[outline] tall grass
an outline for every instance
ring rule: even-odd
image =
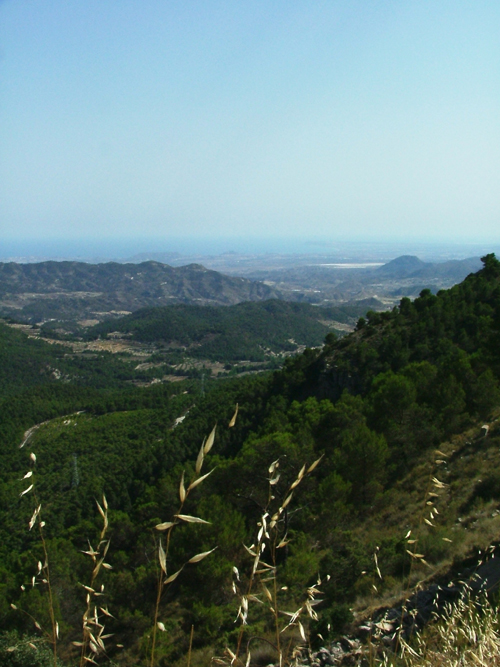
[[[500,641],[499,610],[485,597],[474,599],[471,595],[466,595],[454,604],[447,606],[441,615],[422,632],[416,635],[411,642],[401,638],[400,653],[399,657],[386,653],[378,664],[387,667],[497,667],[500,663]]]
[[[442,451],[436,450],[423,500],[423,507],[417,519],[415,528],[407,532],[405,539],[411,562],[399,625],[392,638],[395,642],[390,650],[383,644],[381,634],[377,637],[371,637],[370,665],[378,665],[386,667],[500,667],[500,639],[499,610],[484,593],[478,594],[464,581],[460,598],[453,604],[447,603],[437,612],[433,612],[433,619],[420,631],[415,625],[410,632],[404,626],[405,617],[417,615],[417,609],[409,609],[410,596],[423,585],[418,581],[416,588],[412,587],[414,571],[422,564],[430,569],[425,553],[418,546],[424,542],[423,533],[437,531],[439,518],[438,501],[444,502],[449,486],[439,479],[437,469],[445,463],[446,455]],[[440,537],[447,542],[452,542],[448,537]]]
[[[50,620],[50,629],[44,628],[37,619],[33,618],[29,613],[11,604],[12,608],[20,611],[31,618],[36,629],[42,633],[52,647],[53,666],[57,667],[58,661],[59,624],[56,618],[53,592],[51,581],[49,557],[46,538],[44,530],[45,522],[42,518],[42,506],[38,499],[35,482],[35,469],[37,458],[33,451],[30,455],[30,469],[21,480],[29,482],[29,486],[19,494],[21,498],[30,494],[34,500],[34,510],[29,523],[30,532],[36,525],[39,534],[43,555],[43,562],[38,560],[36,574],[32,576],[31,587],[39,586],[45,591],[48,615]]]
[[[96,664],[96,658],[106,654],[105,640],[112,635],[105,635],[105,625],[101,619],[112,616],[107,608],[100,606],[99,599],[103,594],[103,586],[98,591],[97,580],[101,569],[111,569],[111,565],[105,562],[110,543],[106,536],[109,527],[107,499],[103,494],[102,505],[96,500],[97,507],[103,521],[98,544],[95,550],[89,542],[88,549],[84,553],[92,560],[92,570],[87,584],[79,584],[86,592],[86,602],[82,617],[82,639],[71,643],[80,649],[79,667],[89,664]],[[38,561],[36,573],[32,576],[31,587],[37,586],[44,592],[46,610],[50,624],[49,628],[43,627],[42,623],[20,607],[12,604],[12,608],[21,612],[31,619],[35,627],[51,646],[52,660],[54,667],[59,667],[58,650],[60,637],[59,622],[56,617],[56,608],[53,587],[51,581],[50,556],[45,533],[45,522],[42,518],[42,505],[38,498],[35,481],[36,454],[32,452],[30,456],[30,469],[21,480],[29,482],[29,486],[20,493],[20,497],[31,495],[34,502],[34,510],[28,525],[29,532],[36,526],[38,530],[43,559]],[[37,650],[36,644],[30,641],[29,646]],[[23,584],[22,589],[27,589]]]
[[[82,552],[91,559],[92,567],[88,583],[80,585],[85,592],[85,604],[82,616],[82,637],[80,641],[73,641],[72,645],[80,649],[79,667],[89,664],[97,664],[99,658],[106,658],[105,640],[112,636],[105,634],[104,618],[112,616],[107,607],[101,606],[99,598],[103,595],[104,586],[99,586],[97,580],[102,570],[113,569],[106,561],[110,543],[106,536],[109,528],[107,499],[103,494],[102,503],[95,501],[103,522],[96,549],[89,542],[88,549]],[[202,518],[186,514],[184,510],[185,504],[191,492],[205,480],[214,470],[202,475],[202,470],[205,458],[214,444],[216,429],[215,425],[212,431],[202,444],[195,465],[195,474],[189,483],[185,483],[185,476],[183,472],[179,484],[179,507],[171,519],[156,525],[156,531],[161,534],[156,541],[159,569],[153,629],[148,664],[153,667],[156,663],[157,632],[166,631],[164,623],[160,620],[162,599],[165,588],[174,582],[186,565],[199,563],[215,549],[194,555],[176,572],[170,573],[168,561],[170,543],[173,530],[183,524],[205,524],[210,523]],[[30,531],[36,526],[39,533],[40,543],[43,556],[38,562],[36,574],[32,576],[31,587],[36,586],[44,592],[46,613],[49,619],[49,627],[44,627],[41,621],[33,617],[20,606],[12,604],[11,608],[30,617],[36,631],[40,632],[44,641],[51,646],[52,663],[54,667],[59,666],[59,622],[56,617],[56,606],[51,579],[49,550],[44,530],[45,522],[42,518],[42,506],[37,497],[35,479],[36,454],[30,453],[30,469],[21,480],[29,485],[20,493],[20,497],[32,497],[34,501],[34,510],[28,525]],[[29,640],[27,646],[36,652],[38,642]],[[228,426],[234,426],[238,410],[236,405],[236,410]],[[25,642],[21,641],[18,645],[19,650],[23,649]],[[23,585],[23,591],[29,586]]]
[[[252,660],[252,642],[256,640],[267,643],[273,651],[279,666],[290,664],[293,649],[300,643],[307,645],[305,618],[317,620],[316,607],[321,579],[307,588],[303,601],[292,611],[283,608],[282,597],[287,588],[281,586],[278,580],[278,552],[289,545],[288,526],[288,510],[296,489],[308,475],[320,464],[321,457],[308,466],[303,464],[296,478],[281,495],[277,490],[280,479],[280,460],[273,461],[268,468],[268,492],[267,501],[256,528],[255,541],[249,546],[244,545],[250,559],[249,569],[245,577],[234,567],[233,593],[238,597],[239,605],[236,619],[240,624],[235,647],[226,647],[226,656],[217,660],[219,664],[232,665],[250,665]],[[249,635],[246,631],[249,623],[249,617],[253,606],[260,606],[260,614],[266,610],[273,629],[273,640]]]
[[[81,648],[79,667],[84,667],[86,663],[96,664],[96,658],[106,653],[105,640],[112,636],[105,634],[105,626],[101,619],[112,616],[107,607],[99,606],[97,598],[103,594],[103,585],[100,591],[96,589],[97,578],[102,568],[111,570],[111,565],[105,562],[110,543],[105,537],[109,527],[108,516],[108,504],[105,496],[103,495],[102,506],[96,501],[99,512],[103,520],[99,541],[96,550],[89,544],[89,549],[84,553],[92,559],[92,568],[90,580],[88,585],[82,585],[86,593],[86,606],[82,618],[82,642],[72,642],[76,646]]]
[[[187,488],[185,482],[185,472],[182,473],[179,485],[179,507],[171,519],[156,525],[156,530],[165,533],[165,548],[163,544],[163,539],[160,535],[157,544],[157,553],[159,565],[157,592],[152,633],[152,639],[149,662],[150,667],[154,667],[156,661],[157,631],[165,632],[166,628],[163,622],[159,620],[160,616],[162,597],[166,587],[175,581],[186,565],[198,563],[214,551],[214,549],[194,555],[179,569],[173,573],[169,574],[168,559],[170,544],[173,531],[176,527],[185,524],[208,524],[209,522],[201,518],[183,513],[185,504],[191,491],[203,482],[214,470],[202,475],[201,474],[205,457],[210,451],[214,443],[216,428],[215,425],[210,434],[202,444],[195,465],[195,473]],[[232,426],[236,417],[237,409],[235,415],[229,425]]]

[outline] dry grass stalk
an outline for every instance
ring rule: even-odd
[[[18,495],[21,497],[31,494],[34,500],[35,508],[28,525],[30,531],[37,525],[40,537],[44,562],[38,561],[36,574],[32,578],[31,585],[44,587],[47,597],[47,607],[50,620],[50,630],[45,630],[36,619],[22,609],[18,609],[30,618],[34,622],[35,628],[43,633],[52,647],[52,654],[54,667],[57,667],[58,660],[57,657],[58,654],[57,649],[59,638],[59,624],[55,616],[54,601],[51,583],[49,560],[47,545],[44,532],[45,521],[42,520],[41,511],[41,504],[38,499],[36,492],[34,472],[34,468],[36,464],[36,454],[32,452],[30,455],[30,461],[31,469],[24,476],[21,481],[29,480],[32,483]],[[18,608],[14,605],[10,605],[15,609]]]
[[[433,469],[429,476],[422,513],[415,533],[410,530],[405,537],[407,552],[411,558],[411,565],[400,624],[392,638],[396,640],[394,650],[390,651],[378,643],[374,642],[370,665],[389,667],[500,667],[500,644],[499,609],[494,607],[486,597],[478,598],[469,586],[465,586],[462,596],[456,603],[445,605],[441,614],[434,613],[434,620],[421,631],[409,634],[404,632],[404,615],[416,617],[418,613],[416,609],[408,610],[412,569],[420,563],[428,566],[425,555],[418,546],[422,528],[431,529],[437,528],[439,511],[436,505],[438,500],[442,499],[448,487],[434,471],[436,466],[441,466],[446,463],[446,454],[438,450]],[[374,659],[377,652],[382,657]],[[452,542],[447,538],[440,538],[447,542]],[[376,625],[383,626],[384,618],[382,622]]]
[[[430,569],[431,566],[427,561],[424,553],[420,553],[418,547],[423,527],[435,528],[439,511],[436,505],[436,501],[442,496],[448,485],[436,477],[436,468],[446,463],[446,454],[436,449],[435,454],[438,458],[434,458],[429,475],[422,508],[415,531],[409,529],[404,538],[407,546],[406,551],[410,558],[410,567],[407,579],[407,584],[399,627],[397,629],[394,636],[395,640],[396,652],[402,645],[403,640],[404,622],[405,618],[408,614],[408,610],[407,606],[412,592],[411,585],[415,566],[421,563]],[[450,543],[449,538],[442,538]],[[379,574],[378,564],[377,562],[377,569]]]
[[[499,667],[500,659],[499,611],[486,599],[478,601],[466,596],[453,605],[449,605],[441,616],[412,642],[401,639],[401,659],[386,654],[379,663],[385,667],[394,667],[398,665],[409,667]]]
[[[214,443],[216,431],[215,425],[210,434],[202,444],[195,465],[195,475],[187,487],[185,483],[185,472],[183,471],[179,484],[179,508],[170,521],[166,521],[156,525],[156,530],[165,533],[165,548],[160,535],[157,545],[159,568],[156,603],[155,607],[150,658],[150,667],[154,667],[156,658],[157,633],[167,631],[164,623],[159,620],[161,600],[166,587],[176,579],[187,564],[196,564],[212,553],[215,549],[194,555],[177,571],[168,575],[168,555],[172,533],[175,527],[185,523],[208,524],[204,519],[183,513],[183,509],[191,491],[204,481],[214,470],[201,476],[201,473],[205,457],[210,451]]]
[[[101,568],[111,569],[111,565],[104,561],[109,547],[109,541],[104,539],[109,526],[108,519],[108,504],[103,494],[102,506],[96,501],[99,512],[103,519],[103,525],[97,550],[93,549],[89,542],[89,551],[82,552],[92,557],[93,567],[89,585],[80,584],[86,591],[86,608],[83,615],[83,637],[81,642],[72,642],[76,646],[81,647],[80,667],[88,663],[97,664],[95,658],[105,653],[104,639],[111,635],[104,635],[104,624],[100,623],[98,608],[94,602],[95,598],[103,595],[104,585],[99,592],[95,590],[95,582]],[[31,452],[30,459],[32,468],[21,480],[28,480],[32,483],[20,493],[20,498],[29,494],[33,495],[35,507],[28,525],[30,532],[37,524],[43,553],[44,562],[38,561],[36,574],[32,577],[31,586],[44,586],[47,596],[47,607],[51,626],[50,630],[45,630],[38,621],[22,609],[19,610],[32,620],[36,629],[44,634],[45,638],[52,646],[52,654],[54,667],[58,666],[59,624],[56,618],[53,593],[51,584],[48,549],[44,533],[45,521],[42,520],[41,510],[42,506],[37,497],[33,471],[37,458],[35,454]],[[106,608],[101,607],[100,610],[104,616],[112,616]],[[12,604],[12,608],[19,609]]]
[[[282,496],[282,500],[277,502],[277,487],[280,479],[279,460],[274,461],[268,468],[268,495],[267,502],[257,526],[256,541],[250,546],[243,545],[252,560],[247,582],[242,593],[239,571],[234,567],[233,591],[239,598],[239,607],[236,620],[241,621],[235,650],[226,647],[226,658],[216,660],[220,663],[234,665],[250,665],[251,659],[250,643],[257,638],[252,637],[248,640],[244,653],[242,647],[247,624],[250,604],[258,604],[265,607],[270,612],[273,622],[275,639],[272,645],[277,654],[280,666],[287,663],[290,643],[287,650],[283,650],[283,633],[293,628],[298,631],[304,643],[306,642],[306,633],[301,619],[305,616],[318,620],[314,607],[319,602],[316,598],[321,581],[308,588],[305,601],[293,612],[282,610],[279,597],[280,591],[277,575],[277,562],[278,550],[284,548],[288,544],[287,531],[287,508],[291,501],[296,488],[319,464],[321,457],[308,467],[304,465],[293,482]]]
[[[187,667],[191,667],[191,662],[192,650],[194,631],[194,625],[192,625],[191,628],[190,634],[189,645],[187,661]]]
[[[100,620],[99,611],[106,617],[112,617],[107,608],[99,607],[96,598],[104,595],[104,586],[101,584],[100,591],[95,590],[96,580],[101,569],[111,569],[111,565],[105,562],[110,542],[105,537],[109,526],[108,519],[108,506],[106,498],[103,493],[102,506],[96,501],[99,512],[103,520],[103,526],[101,530],[98,546],[95,551],[89,542],[89,550],[82,552],[92,559],[93,567],[89,585],[80,584],[86,591],[86,607],[82,619],[82,626],[83,634],[81,642],[72,642],[76,646],[81,647],[80,667],[84,667],[85,663],[97,664],[95,659],[100,655],[105,654],[105,647],[104,640],[112,636],[104,634],[105,626]]]

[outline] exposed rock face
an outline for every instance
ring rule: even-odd
[[[367,660],[367,654],[359,640],[346,637],[342,637],[339,641],[329,644],[325,647],[321,647],[318,651],[311,652],[305,650],[297,657],[296,667],[330,667],[356,667],[369,664]]]

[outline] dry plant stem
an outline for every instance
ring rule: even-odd
[[[243,638],[244,632],[244,623],[241,623],[238,635],[236,649],[235,654],[237,660],[241,650],[241,646]],[[250,575],[246,593],[246,599],[248,600],[249,596],[251,595],[255,579],[255,574],[257,567],[253,567]],[[256,548],[256,552],[258,555],[260,562],[261,548],[262,541],[259,540]],[[266,514],[267,506],[263,513]]]
[[[15,609],[30,619],[38,629],[39,625],[36,619],[28,612],[15,606],[15,605],[11,604],[11,608]],[[42,630],[42,631],[47,638],[49,643],[51,642],[51,638],[48,632],[44,630]],[[46,640],[37,639],[37,641],[44,641]]]
[[[275,624],[276,646],[281,666],[282,661],[282,657],[280,637],[280,632],[278,612],[278,592],[276,570],[276,547],[277,533],[276,529],[273,529],[272,557],[273,571],[273,604]]]
[[[194,625],[191,626],[189,645],[187,663],[187,667],[191,667],[191,659],[192,649],[194,630]]]
[[[52,650],[54,667],[57,667],[57,653],[58,625],[55,617],[53,597],[51,584],[49,562],[47,546],[43,531],[44,523],[41,518],[41,505],[38,501],[34,480],[29,487],[20,494],[20,498],[29,493],[33,490],[33,496],[35,503],[35,510],[29,523],[30,531],[37,522],[44,556],[44,564],[39,563],[38,575],[43,574],[42,582],[47,586],[48,604],[48,610],[51,623],[52,633],[44,632],[52,645]],[[32,468],[36,463],[36,454],[30,453],[30,459]],[[22,479],[27,479],[32,478],[33,470],[30,470]],[[36,627],[42,631],[40,624],[33,618]],[[36,582],[36,577],[33,577],[33,587]],[[26,614],[32,618],[30,614]]]
[[[103,527],[101,530],[98,547],[95,553],[91,547],[90,554],[94,564],[89,585],[90,590],[94,590],[94,585],[109,548],[109,542],[104,539],[108,528],[107,509],[107,501],[103,494],[103,503],[104,509],[97,503],[98,508],[103,520]],[[83,634],[80,661],[80,667],[84,667],[85,663],[89,661],[87,654],[88,649],[92,639],[88,622],[91,615],[91,610],[94,593],[87,591],[87,605],[83,617]],[[100,549],[104,546],[103,554],[101,556]],[[101,630],[98,636],[100,641]]]
[[[272,527],[273,534],[273,538],[271,546],[271,554],[273,569],[273,598],[272,602],[273,606],[275,623],[276,647],[281,665],[282,661],[282,657],[280,637],[280,632],[278,612],[278,595],[276,569],[276,547],[278,534],[277,523],[273,529]],[[272,487],[270,483],[269,488],[268,508],[270,506],[272,499]]]
[[[411,647],[403,637],[402,645],[405,650],[402,661],[397,663],[409,667],[475,667],[479,666],[490,667],[499,665],[500,639],[498,623],[498,608],[493,607],[487,599],[475,603],[465,599],[461,599],[454,604],[447,606],[435,624],[429,627],[426,633],[417,636],[415,643]],[[385,667],[394,667],[392,659],[384,653],[383,660],[376,663]]]
[[[48,605],[48,609],[51,623],[52,635],[51,639],[54,667],[57,667],[57,623],[55,617],[53,598],[50,575],[48,552],[43,530],[43,523],[41,519],[40,512],[37,515],[37,520],[41,543],[44,555],[44,561],[43,570],[45,574],[45,578],[47,583]],[[39,504],[36,492],[34,492],[33,497],[35,501],[35,507],[39,507]]]
[[[418,519],[416,534],[419,535],[423,524],[426,520],[425,515],[428,506],[427,504],[431,495],[431,490],[433,486],[441,489],[445,486],[441,483],[437,487],[435,475],[437,464],[444,462],[434,458],[428,478],[423,502],[423,506]],[[406,647],[402,640],[401,635],[406,611],[406,604],[410,596],[411,580],[415,560],[412,556],[407,579],[407,583],[404,598],[405,601],[402,608],[402,613],[400,621],[399,630],[397,633],[394,649],[395,653],[397,653],[401,645],[404,651]],[[433,455],[437,454],[442,458],[447,456],[438,450]],[[418,543],[418,536],[414,543],[414,550]]]
[[[241,623],[238,635],[236,649],[235,654],[237,658],[240,653],[242,640],[244,633],[244,625]],[[254,577],[254,572],[252,571],[247,588],[246,596],[247,600],[250,595],[253,587]]]
[[[155,609],[153,632],[150,667],[154,667],[157,631],[158,631],[158,622],[159,610],[162,596],[165,586],[165,580],[163,571],[160,566],[159,574],[159,578],[157,590],[157,595]],[[174,524],[167,530],[165,553],[166,558],[168,557],[170,541],[173,528],[178,524]],[[181,514],[184,504],[182,501],[176,514]],[[188,490],[186,493],[186,499],[189,492]]]
[[[244,623],[241,623],[238,635],[235,655],[237,660],[239,658],[244,632]],[[257,567],[253,567],[249,579],[246,595],[246,600],[251,595],[255,579],[255,574]],[[262,538],[258,542],[256,548],[256,552],[258,555],[260,562]],[[264,516],[267,512],[271,498],[272,487],[270,486],[268,499],[268,503],[263,512]],[[274,577],[275,584],[274,589],[274,607],[276,610],[276,577]],[[248,651],[248,645],[247,647],[247,653]]]
[[[163,574],[160,567],[159,581],[157,588],[157,596],[156,600],[154,621],[152,643],[151,654],[150,667],[154,667],[154,661],[156,645],[156,638],[159,608],[160,603],[164,585],[163,582]]]
[[[103,494],[103,502],[104,510],[97,501],[98,509],[104,521],[97,552],[89,544],[89,551],[84,552],[92,557],[94,565],[91,577],[90,586],[83,586],[87,591],[87,605],[83,617],[83,642],[73,642],[73,644],[81,648],[80,667],[82,667],[86,662],[95,663],[93,657],[105,649],[103,640],[107,637],[102,634],[104,630],[104,625],[98,621],[97,606],[95,606],[93,619],[89,620],[93,597],[102,594],[95,591],[93,587],[101,566],[111,569],[111,566],[104,562],[110,542],[104,540],[108,527],[107,511],[108,507],[106,499]],[[21,497],[33,490],[33,498],[35,502],[35,509],[29,523],[29,531],[37,524],[43,552],[44,563],[38,562],[38,573],[32,579],[33,587],[38,583],[45,583],[48,601],[48,610],[51,626],[51,633],[43,630],[40,625],[31,615],[27,614],[34,622],[36,627],[45,634],[52,646],[53,666],[57,667],[57,653],[59,634],[59,625],[56,619],[47,545],[43,529],[45,524],[41,517],[41,506],[36,493],[34,480],[31,485],[20,494]],[[31,452],[30,457],[32,465],[36,465],[36,455]],[[100,629],[93,635],[90,629],[90,623]],[[30,470],[22,479],[28,479],[32,477],[34,470]],[[111,616],[107,610],[101,608],[105,615]],[[89,646],[93,653],[86,655]],[[41,580],[37,583],[37,578],[42,574]],[[104,546],[102,555],[99,551]]]
[[[304,612],[317,621],[317,616],[313,610],[314,598],[318,591],[316,585],[308,587],[308,598],[295,613],[287,612],[280,609],[278,595],[279,588],[277,577],[277,549],[285,547],[287,543],[286,535],[287,525],[287,507],[291,500],[295,489],[318,465],[322,457],[307,468],[305,463],[295,480],[289,487],[275,511],[272,507],[280,474],[277,470],[279,466],[279,460],[273,462],[269,468],[269,489],[267,502],[262,512],[256,543],[249,547],[244,546],[253,558],[253,565],[250,571],[245,595],[238,594],[233,581],[233,591],[240,596],[240,606],[237,619],[241,617],[241,621],[234,654],[228,647],[225,652],[231,657],[231,665],[244,663],[240,657],[245,626],[247,622],[248,608],[249,601],[259,601],[265,605],[272,615],[275,634],[275,645],[261,638],[272,646],[278,653],[280,667],[286,658],[283,653],[283,642],[281,636],[284,631],[293,626],[298,626],[304,641],[306,640],[303,626],[299,620],[300,615]],[[258,575],[262,591],[262,601],[252,594],[256,574]],[[280,613],[290,617],[289,623],[280,623]],[[246,653],[247,665],[251,658],[248,641]],[[270,555],[264,560],[262,556],[265,551]],[[267,587],[266,582],[272,582],[272,586]],[[260,574],[265,574],[265,578],[261,578]],[[236,569],[237,579],[240,579]]]
[[[166,545],[164,550],[160,538],[158,544],[158,553],[160,566],[156,600],[150,662],[150,667],[154,667],[156,647],[157,633],[160,625],[158,619],[161,599],[166,585],[174,580],[181,570],[168,578],[167,573],[167,562],[172,532],[175,526],[179,525],[182,521],[198,523],[209,523],[201,519],[183,514],[182,511],[191,490],[198,486],[212,471],[200,477],[205,455],[212,449],[215,437],[216,427],[215,425],[208,438],[202,443],[195,466],[195,475],[186,490],[184,482],[184,471],[182,474],[179,487],[180,504],[172,522],[156,525],[157,530],[166,530]],[[190,559],[188,563],[198,562],[208,555],[211,551],[198,554]]]
[[[405,601],[402,608],[402,613],[400,621],[399,632],[397,633],[394,652],[397,653],[401,643],[401,634],[406,611],[406,604],[410,596],[411,580],[414,564],[414,559],[410,558],[410,566],[407,579],[406,589],[404,593],[404,599]],[[427,500],[432,486],[432,478],[434,474],[435,465],[434,462],[428,477],[426,489],[424,496],[422,512],[419,514],[416,533],[419,534],[423,523]],[[414,547],[416,547],[418,540],[417,538]]]

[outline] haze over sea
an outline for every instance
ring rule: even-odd
[[[327,239],[295,238],[203,238],[180,237],[166,238],[90,238],[82,240],[55,239],[3,240],[0,246],[0,261],[33,262],[52,260],[67,260],[93,262],[118,261],[144,261],[150,259],[174,265],[180,265],[196,261],[202,263],[204,258],[228,255],[252,255],[261,257],[264,265],[267,256],[284,255],[292,266],[294,256],[303,258],[309,255],[311,264],[334,267],[341,264],[348,268],[357,268],[361,265],[370,266],[383,263],[403,254],[413,254],[426,261],[443,261],[478,256],[493,251],[500,255],[500,244],[483,243],[419,242],[359,240],[339,240],[335,242]],[[334,261],[325,262],[324,257]]]

